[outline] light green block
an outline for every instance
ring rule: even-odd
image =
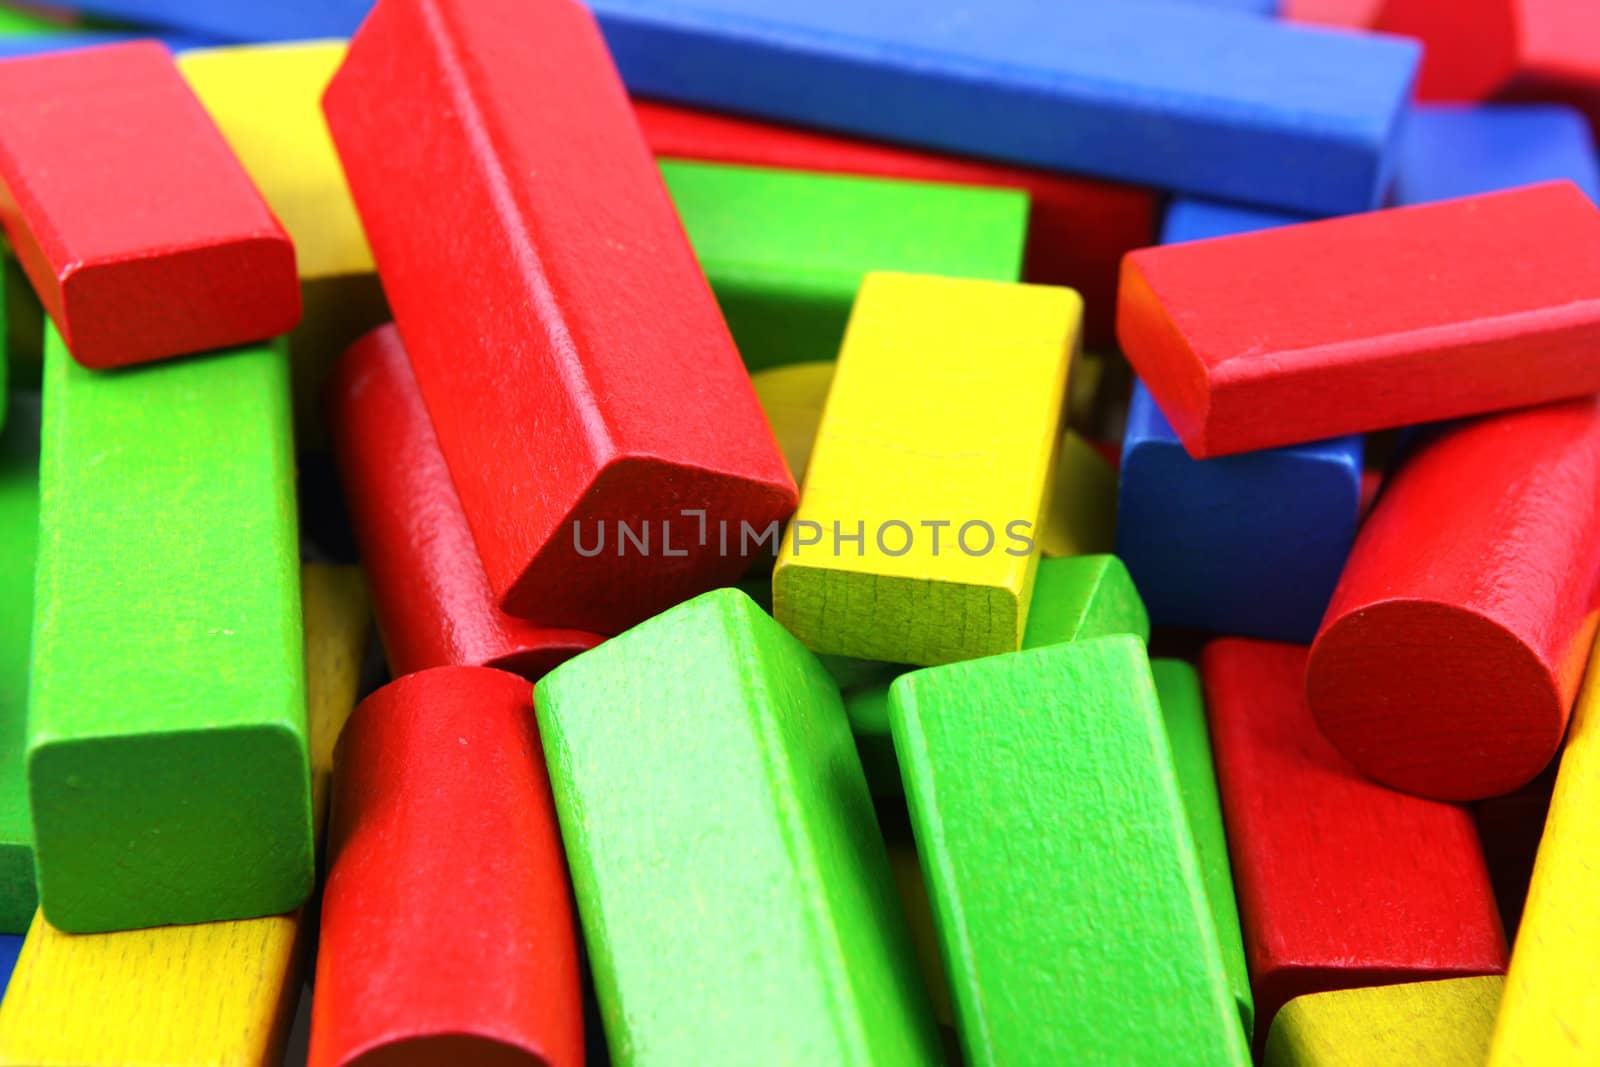
[[[1029,212],[1028,196],[1021,191],[680,161],[662,161],[661,169],[682,221],[747,366],[753,371],[790,363],[833,360],[837,356],[855,297],[865,273],[882,270],[1014,282],[1020,278]]]
[[[568,662],[539,681],[534,702],[611,1055],[619,1067],[738,1064],[797,1065],[932,1064],[940,1058],[936,1029],[890,872],[886,850],[835,685],[816,659],[744,594],[723,588],[689,601]]]
[[[1221,806],[1200,680],[1194,666],[1180,660],[1156,659],[1150,664],[1173,756],[1179,788],[1191,830],[1209,905],[1219,938],[1230,989],[1237,1005],[1246,1037],[1253,1038],[1253,1004]]]
[[[31,12],[6,6],[0,6],[0,37],[35,36],[59,33],[72,28],[62,22],[50,20]]]
[[[1148,643],[1151,624],[1146,609],[1123,562],[1112,554],[1041,559],[1021,648],[1036,648],[1067,641],[1129,633]]]
[[[1129,635],[1068,643],[916,671],[897,680],[891,691],[891,717],[918,848],[933,907],[966,1060],[973,1067],[1018,1064],[1149,1064],[1244,1065],[1250,1062],[1185,815],[1143,642]]]
[[[52,328],[46,335],[40,517],[28,746],[28,775],[41,903],[49,922],[71,933],[288,913],[305,901],[312,887],[313,853],[294,476],[286,357],[277,344],[103,374],[76,365]]]
[[[25,748],[35,552],[38,517],[39,400],[36,394],[17,394],[10,399],[11,413],[0,439],[0,603],[5,607],[0,612],[0,933],[25,934],[37,908],[32,838],[25,769]]]

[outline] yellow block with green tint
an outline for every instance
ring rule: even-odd
[[[1082,303],[1076,292],[1060,288],[875,272],[862,284],[805,479],[798,511],[786,531],[774,573],[774,615],[812,651],[880,661],[932,665],[1016,650],[1022,641],[1038,556],[1036,539],[1060,435],[1068,368],[1078,340]]]
[[[286,360],[279,346],[265,345],[104,374],[80,367],[51,328],[46,339],[40,483],[40,521],[26,764],[41,905],[50,922],[68,932],[93,932],[275,914],[296,908],[310,893],[313,877],[312,820],[294,474]]]
[[[746,365],[753,371],[790,363],[833,360],[837,355],[857,292],[868,271],[893,271],[1014,282],[1020,278],[1029,214],[1029,198],[1022,191],[697,162],[664,161],[659,165],[673,201]]]
[[[1505,997],[1495,1031],[1489,1063],[1495,1067],[1531,1065],[1589,1065],[1600,1063],[1600,648],[1596,646],[1569,730],[1506,979]]]
[[[0,933],[25,933],[37,905],[31,828],[25,768],[26,725],[38,499],[39,397],[35,394],[15,394],[11,400],[9,417],[0,438],[0,606],[0,698]]]
[[[1275,1016],[1265,1048],[1264,1067],[1334,1067],[1400,1065],[1407,1067],[1480,1067],[1484,1064],[1504,979],[1495,975],[1342,990],[1300,996],[1289,1001]]]

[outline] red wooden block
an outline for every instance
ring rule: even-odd
[[[574,0],[378,0],[325,96],[326,112],[428,410],[492,587],[506,611],[547,624],[611,634],[697,593],[736,580],[748,564],[737,552],[741,522],[759,533],[794,510],[798,493],[682,229],[591,14]],[[721,521],[734,531],[728,552],[718,544]]]
[[[1600,210],[1565,180],[1503,192],[1138,251],[1124,259],[1118,329],[1125,352],[1191,454],[1203,458],[1533,404],[1600,392]]]
[[[295,326],[302,308],[293,244],[160,43],[136,42],[0,62],[0,217],[22,266],[77,361],[92,368],[117,367],[267,339]]]
[[[1451,428],[1418,449],[1391,479],[1359,535],[1313,647],[1306,684],[1312,710],[1328,738],[1366,773],[1397,788],[1456,801],[1507,793],[1530,781],[1552,759],[1560,745],[1600,617],[1600,403],[1593,398],[1495,416]]]
[[[589,632],[546,628],[506,615],[497,606],[397,330],[389,324],[363,337],[343,356],[330,383],[328,408],[347,506],[360,551],[391,673],[397,677],[440,665],[498,667],[534,681],[560,663],[603,640]]]
[[[1460,807],[1392,791],[1362,776],[1319,733],[1304,699],[1305,647],[1226,638],[1207,645],[1202,663],[1213,746],[1257,1014],[1256,1034],[1264,1041],[1274,1014],[1288,999],[1308,993],[1456,976],[1503,973],[1507,961],[1506,947],[1487,873],[1470,815]]]
[[[1030,224],[1024,269],[1024,281],[1075,288],[1085,300],[1086,343],[1092,346],[1113,343],[1117,271],[1123,254],[1155,241],[1158,198],[1148,189],[900,147],[647,101],[635,101],[635,110],[649,146],[658,156],[779,168],[1020,189],[1031,197]]]
[[[553,1067],[577,1067],[583,1063],[582,1013],[576,938],[564,857],[526,679],[491,669],[447,666],[403,677],[364,700],[347,723],[335,753],[329,858],[314,990],[309,1061],[312,1067],[341,1067],[354,1063],[537,1063]]]

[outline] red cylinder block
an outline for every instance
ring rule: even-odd
[[[364,336],[343,357],[330,384],[328,407],[347,505],[359,545],[386,654],[395,677],[438,666],[488,666],[510,671],[532,680],[604,638],[584,631],[546,628],[507,615],[498,607],[399,335],[392,323]]]
[[[565,865],[527,680],[485,668],[445,667],[403,677],[368,697],[353,713],[336,748],[329,853],[314,992],[309,1062],[312,1067],[389,1064],[520,1064],[571,1067],[583,1063],[582,1011],[575,929]]]
[[[1600,406],[1590,399],[1494,416],[1448,429],[1418,450],[1390,482],[1359,535],[1312,650],[1306,681],[1309,704],[1324,733],[1352,762],[1379,781],[1426,796],[1456,800],[1477,799],[1513,791],[1534,778],[1558,750],[1600,616]]]

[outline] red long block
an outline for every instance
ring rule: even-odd
[[[1600,392],[1600,213],[1571,182],[1553,182],[1505,192],[1138,251],[1124,259],[1118,328],[1125,352],[1191,454],[1203,458],[1551,401]]]
[[[308,1061],[314,1067],[343,1067],[371,1054],[371,1063],[537,1063],[552,1067],[577,1067],[583,1063],[582,1016],[576,939],[562,848],[536,727],[530,683],[520,677],[485,668],[447,667],[404,676],[366,699],[351,716],[335,752],[328,877],[323,900]]]
[[[1477,799],[1515,790],[1536,776],[1559,748],[1600,618],[1600,404],[1593,398],[1485,418],[1450,429],[1418,450],[1392,478],[1359,535],[1312,650],[1306,686],[1313,713],[1330,740],[1369,775],[1401,789],[1451,800]]]
[[[1307,993],[1455,976],[1503,973],[1508,957],[1493,894],[1471,818],[1463,808],[1390,790],[1362,776],[1320,735],[1306,705],[1302,685],[1307,654],[1305,647],[1226,638],[1207,645],[1202,662],[1212,740],[1256,1010],[1256,1033],[1264,1041],[1274,1014],[1289,999]]]
[[[324,106],[421,390],[492,587],[507,612],[547,624],[612,634],[693,594],[738,579],[747,561],[718,548],[718,523],[761,530],[792,512],[798,495],[589,12],[573,0],[378,0],[326,94]],[[649,530],[650,550],[623,544],[616,523]],[[577,549],[594,545],[604,528],[606,549],[591,559]]]
[[[0,62],[0,216],[17,257],[77,361],[92,368],[116,367],[261,340],[286,332],[300,320],[301,302],[293,245],[162,45],[137,42]]]
[[[397,330],[389,324],[360,339],[342,358],[330,382],[328,407],[346,503],[359,547],[391,673],[396,677],[441,665],[498,667],[534,681],[564,660],[599,643],[602,637],[582,631],[545,628],[504,614],[496,604]]]
[[[1022,189],[1031,196],[1030,224],[1024,267],[1026,282],[1074,287],[1085,299],[1086,343],[1092,346],[1114,343],[1114,311],[1119,262],[1125,253],[1155,241],[1158,199],[1151,191],[1131,186],[903,148],[648,101],[635,101],[635,110],[647,141],[657,156],[695,160],[900,179]]]

